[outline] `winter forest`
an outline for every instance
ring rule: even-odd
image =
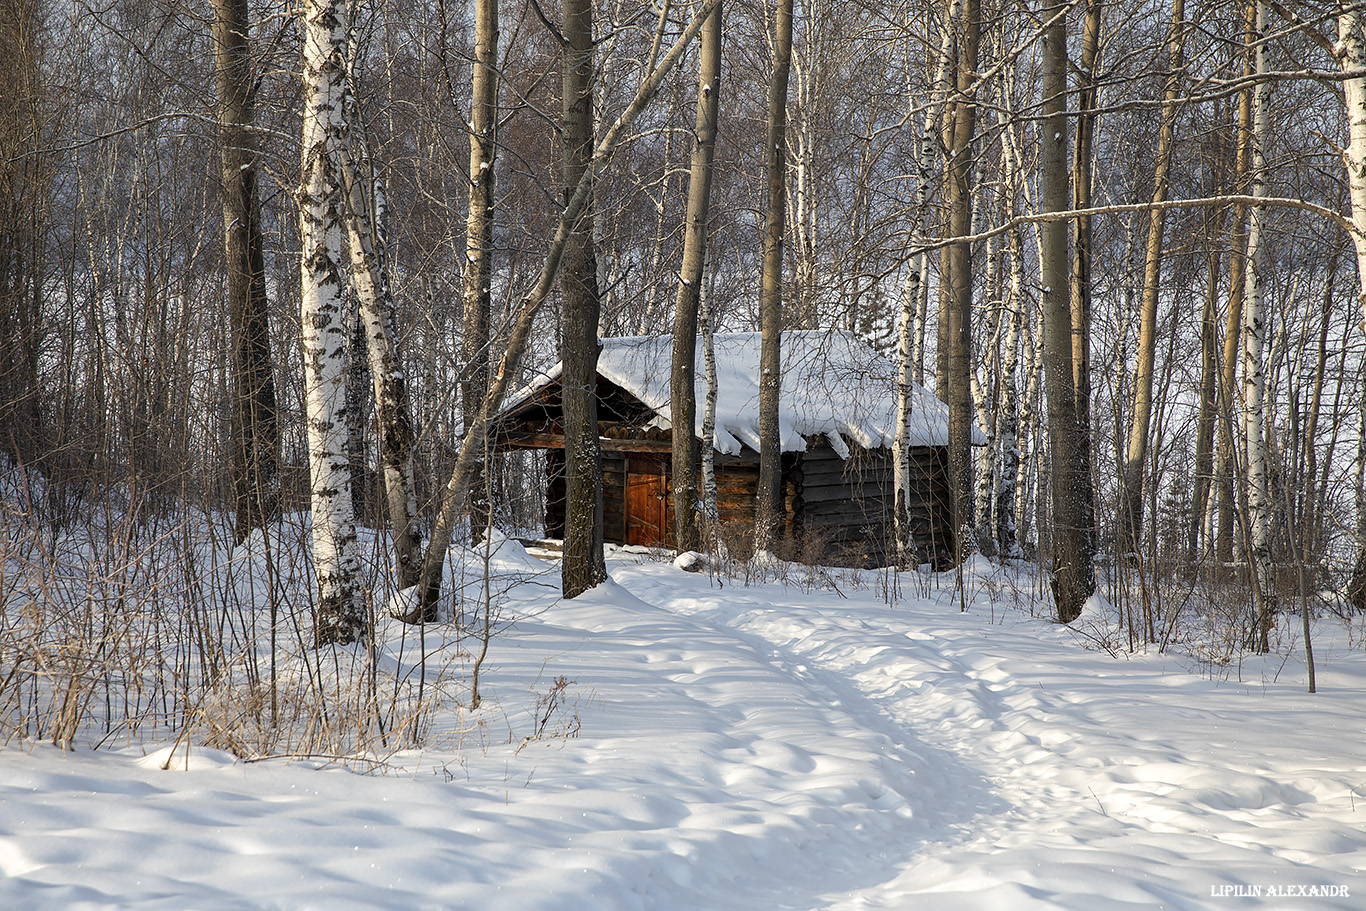
[[[0,744],[100,750],[159,744],[254,762],[282,756],[380,770],[398,754],[476,738],[490,756],[486,698],[519,679],[528,717],[509,726],[508,769],[528,746],[574,739],[593,701],[555,659],[511,659],[557,611],[617,630],[600,612],[667,596],[661,573],[687,569],[699,592],[795,592],[832,618],[846,599],[998,614],[1005,590],[1047,640],[1139,663],[1179,652],[1205,683],[1294,659],[1315,691],[1314,622],[1328,622],[1360,653],[1366,582],[1366,7],[1297,0],[1018,3],[1001,0],[306,1],[178,0],[4,0],[0,32]],[[783,403],[805,380],[781,366],[785,349],[820,332],[860,341],[886,366],[886,439],[870,443],[828,432],[835,450],[886,459],[886,509],[863,530],[885,544],[862,563],[792,520],[794,455],[783,435]],[[659,549],[604,543],[604,497],[626,442],[606,433],[599,352],[623,336],[660,340],[654,384],[668,404],[633,440],[670,464]],[[684,427],[716,428],[715,338],[756,338],[754,476],[741,493]],[[914,427],[943,410],[939,560],[916,538],[925,454]],[[554,434],[511,434],[500,420],[555,378]],[[751,618],[742,623],[747,643],[787,629]],[[702,593],[676,616],[712,618]],[[699,885],[692,906],[729,907]]]

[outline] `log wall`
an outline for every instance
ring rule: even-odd
[[[854,449],[846,461],[824,439],[813,442],[805,453],[784,453],[783,481],[786,520],[782,531],[791,557],[842,565],[873,566],[886,564],[892,557],[894,501],[890,451]],[[911,454],[912,491],[908,505],[913,545],[923,559],[941,569],[952,565],[954,553],[945,449],[933,447],[915,447]],[[604,540],[614,543],[627,543],[629,526],[627,494],[630,477],[657,477],[664,500],[662,545],[673,546],[673,520],[669,462],[653,432],[644,452],[629,452],[629,442],[619,439],[603,455]],[[716,455],[719,517],[733,538],[743,538],[752,527],[758,476],[757,454],[747,452],[739,455]],[[564,449],[550,448],[547,453],[546,536],[564,536]]]

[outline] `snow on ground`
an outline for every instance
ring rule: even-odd
[[[555,602],[548,586],[520,585],[509,604],[523,619],[492,643],[483,707],[476,715],[446,718],[435,749],[389,756],[384,771],[366,775],[319,761],[243,763],[208,749],[178,750],[168,771],[169,743],[96,751],[12,746],[0,753],[0,909],[387,909],[753,911],[824,909],[1353,909],[1366,907],[1366,630],[1325,618],[1317,630],[1320,693],[1309,696],[1298,651],[1248,661],[1216,680],[1179,656],[1112,657],[1075,632],[1029,616],[1006,574],[983,563],[971,568],[963,613],[948,576],[932,581],[907,573],[895,605],[845,578],[839,592],[772,583],[743,586],[622,552],[611,562],[612,582],[572,602]]]

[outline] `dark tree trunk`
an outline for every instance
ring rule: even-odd
[[[1084,449],[1078,456],[1078,468],[1083,474],[1080,493],[1086,528],[1088,562],[1093,562],[1097,546],[1091,442],[1090,329],[1091,325],[1093,236],[1090,216],[1078,216],[1075,220],[1071,303],[1073,339],[1073,379],[1076,404],[1076,421],[1082,430],[1080,444]],[[1096,84],[1101,36],[1101,19],[1103,0],[1087,0],[1082,39],[1076,142],[1073,159],[1073,196],[1075,209],[1086,209],[1092,206],[1092,163],[1098,91]]]
[[[759,406],[760,464],[755,511],[756,547],[767,549],[774,545],[783,511],[781,448],[779,418],[781,387],[781,333],[783,317],[783,281],[784,235],[786,220],[786,111],[792,48],[793,0],[782,0],[776,11],[773,71],[768,93],[767,174],[767,209],[760,297],[761,336]]]
[[[1212,227],[1210,238],[1211,249],[1208,255],[1208,284],[1201,325],[1201,390],[1196,445],[1194,486],[1191,511],[1187,531],[1187,559],[1192,565],[1198,560],[1201,531],[1211,491],[1212,456],[1216,409],[1215,397],[1217,380],[1216,313],[1218,291],[1221,275],[1221,257],[1216,247],[1222,224],[1222,212]]]
[[[945,248],[948,267],[945,279],[947,285],[948,349],[949,460],[953,497],[953,523],[957,560],[963,559],[963,533],[973,514],[972,502],[971,427],[973,410],[970,389],[972,319],[972,270],[970,241],[954,241]],[[963,12],[958,69],[958,98],[954,106],[947,185],[950,237],[964,237],[971,234],[972,206],[972,150],[976,121],[975,85],[980,37],[980,5],[978,0],[966,0]]]
[[[607,579],[603,552],[602,469],[597,423],[596,368],[600,344],[597,335],[599,308],[596,261],[592,238],[593,206],[589,202],[565,245],[561,279],[563,310],[561,332],[561,348],[566,467],[566,523],[562,569],[562,593],[571,599]],[[591,164],[594,150],[592,0],[563,0],[563,184],[567,201]]]
[[[272,364],[259,197],[257,187],[258,155],[253,131],[255,82],[248,45],[249,11],[246,0],[214,0],[215,71],[218,91],[225,254],[232,357],[231,448],[235,536],[239,542],[274,516],[278,509],[278,469],[280,445]]]
[[[1084,476],[1079,469],[1079,455],[1086,450],[1080,436],[1086,432],[1077,419],[1074,383],[1071,304],[1068,292],[1068,227],[1066,221],[1053,221],[1041,226],[1041,268],[1047,403],[1049,412],[1049,459],[1051,471],[1053,593],[1059,620],[1066,623],[1077,618],[1094,588],[1094,575],[1089,554],[1083,492]],[[1044,31],[1042,56],[1043,140],[1040,155],[1040,199],[1043,211],[1065,211],[1070,203],[1067,163],[1066,67],[1066,16],[1060,16]],[[1046,21],[1056,16],[1064,7],[1045,7],[1040,16]]]

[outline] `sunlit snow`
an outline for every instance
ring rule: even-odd
[[[95,752],[12,741],[0,756],[0,909],[390,909],[748,911],[827,909],[1356,909],[1366,896],[1365,626],[1326,615],[1316,627],[1320,693],[1309,696],[1293,616],[1279,630],[1279,653],[1224,666],[1202,663],[1189,651],[1128,655],[1109,607],[1097,599],[1073,630],[1051,623],[1035,576],[977,561],[965,571],[962,613],[954,577],[769,567],[787,579],[767,582],[686,571],[638,549],[613,551],[610,583],[568,603],[555,598],[558,571],[501,537],[489,565],[519,577],[502,608],[518,622],[492,642],[482,709],[442,717],[429,750],[373,757],[370,775],[322,757],[244,763],[223,752],[126,738]],[[1327,897],[1274,897],[1266,887],[1286,884],[1337,890]],[[543,725],[533,714],[558,677],[561,700]],[[402,629],[389,625],[381,647],[392,649]]]

